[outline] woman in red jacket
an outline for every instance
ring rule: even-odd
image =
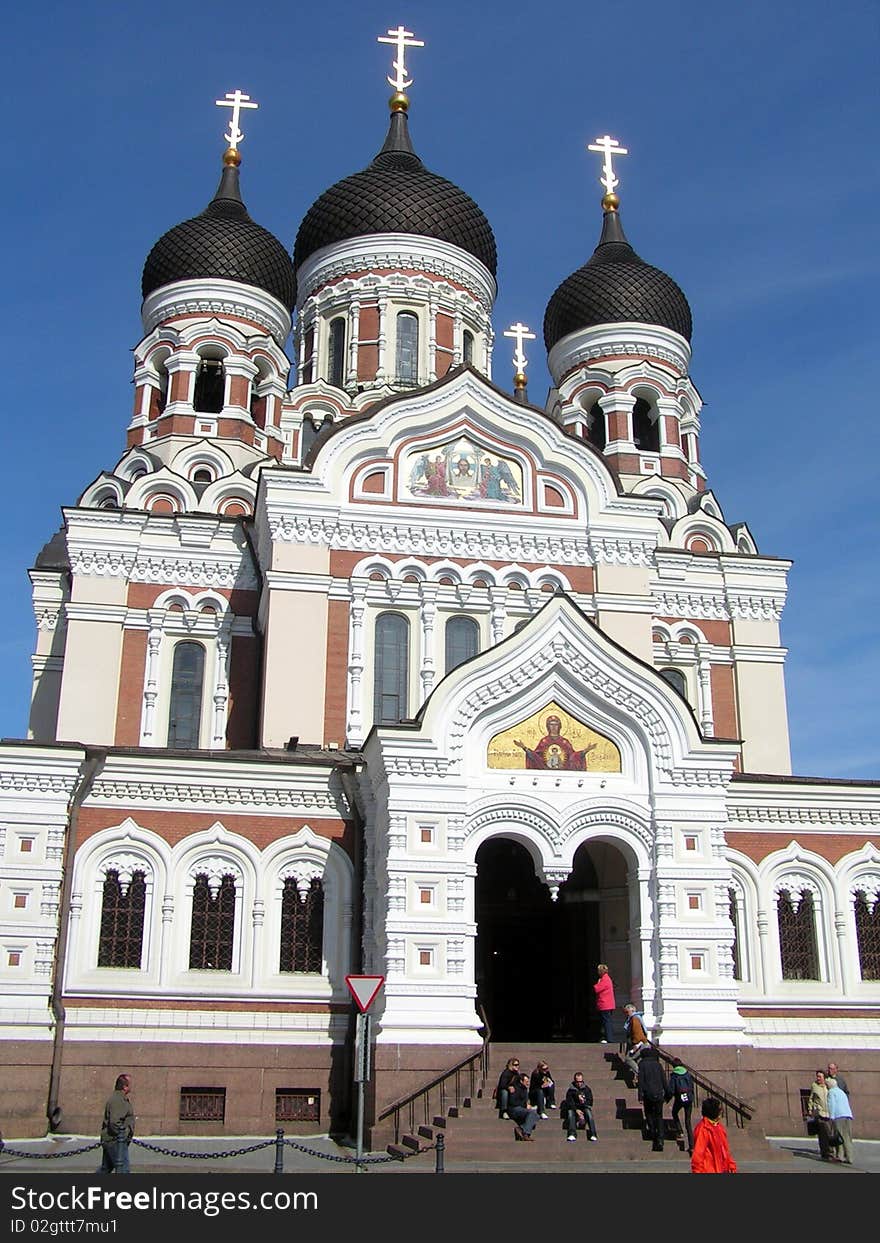
[[[691,1161],[691,1169],[693,1173],[723,1174],[737,1172],[737,1166],[730,1152],[725,1128],[719,1120],[721,1111],[721,1103],[718,1099],[709,1097],[703,1101],[701,1110],[702,1116],[694,1130],[694,1148]]]
[[[600,963],[597,968],[598,976],[597,980],[593,986],[596,997],[596,1003],[602,1025],[602,1036],[601,1043],[610,1043],[613,1038],[613,1017],[615,1006],[615,999],[613,983],[606,964]]]

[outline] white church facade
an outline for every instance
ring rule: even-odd
[[[663,1045],[747,1055],[757,1070],[797,1050],[876,1051],[880,1029],[880,785],[791,775],[780,626],[790,562],[762,555],[747,525],[728,524],[700,463],[700,397],[690,375],[690,307],[673,279],[638,257],[624,234],[610,170],[597,249],[550,298],[543,331],[554,385],[545,408],[527,400],[519,331],[514,392],[493,384],[495,244],[487,218],[463,191],[425,168],[408,137],[408,99],[396,90],[385,144],[369,166],[327,190],[306,213],[292,253],[251,219],[240,196],[237,110],[219,188],[206,211],[166,232],[147,257],[126,452],[87,487],[30,569],[37,629],[30,734],[0,743],[0,1025],[12,1072],[1,1130],[93,1125],[93,1097],[116,1066],[151,1082],[138,1104],[144,1134],[186,1129],[183,1097],[224,1092],[224,1128],[266,1134],[285,1113],[325,1129],[344,1116],[351,1042],[350,972],[386,977],[375,1009],[376,1105],[399,1095],[401,1065],[415,1084],[479,1046],[487,1026],[497,1038],[548,1041],[598,1038],[590,983],[601,960]]]

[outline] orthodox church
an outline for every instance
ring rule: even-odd
[[[142,338],[134,350],[134,402],[121,457],[88,483],[30,569],[37,631],[29,737],[0,743],[0,1021],[7,1062],[2,1131],[93,1130],[96,1105],[117,1069],[136,1076],[140,1133],[172,1133],[212,1121],[219,1132],[268,1134],[288,1120],[327,1131],[344,1118],[351,1074],[351,973],[385,977],[373,1009],[375,1110],[493,1040],[596,1040],[595,964],[608,963],[619,1001],[634,1000],[654,1037],[718,1076],[735,1065],[742,1096],[799,1054],[872,1061],[880,1033],[880,786],[791,775],[780,624],[791,562],[763,555],[745,523],[729,523],[700,463],[701,399],[691,375],[691,307],[674,279],[639,256],[623,229],[611,137],[597,138],[605,187],[594,252],[548,296],[543,332],[553,386],[544,407],[527,397],[524,324],[516,324],[513,391],[493,381],[496,246],[489,221],[465,191],[424,165],[411,135],[403,55],[418,42],[399,28],[389,128],[369,164],[328,188],[305,213],[292,252],[251,218],[240,181],[240,123],[252,101],[236,90],[218,190],[202,212],[162,234],[143,265]],[[800,1118],[781,1087],[769,1114]]]

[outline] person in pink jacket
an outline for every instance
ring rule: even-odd
[[[596,1003],[602,1025],[602,1036],[601,1043],[610,1043],[613,1038],[613,1016],[615,1008],[615,999],[613,982],[608,970],[607,964],[601,963],[597,966],[598,978],[593,986],[596,998]]]

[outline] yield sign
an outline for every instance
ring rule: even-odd
[[[348,975],[344,979],[361,1013],[365,1014],[375,999],[385,979],[384,975]]]

